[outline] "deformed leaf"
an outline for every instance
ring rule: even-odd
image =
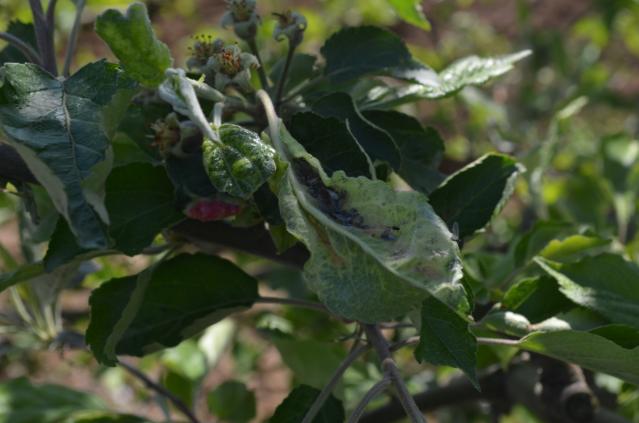
[[[274,414],[268,421],[268,423],[298,423],[304,420],[304,417],[321,391],[306,385],[299,385],[291,391],[287,397],[276,409]],[[338,423],[345,421],[345,412],[342,403],[331,394],[319,411],[317,416],[313,419],[312,423]]]
[[[140,274],[108,281],[95,290],[90,297],[91,319],[86,335],[86,341],[99,362],[109,365],[116,364],[116,354],[141,356],[166,347],[175,346],[183,340],[198,333],[231,313],[250,307],[258,296],[256,280],[228,261],[215,257],[198,254],[192,255],[184,254],[168,260]]]
[[[332,312],[347,318],[367,322],[374,322],[396,318],[419,306],[424,298],[431,294],[437,295],[457,310],[467,306],[462,286],[458,282],[461,277],[461,268],[457,245],[452,239],[452,235],[434,212],[422,194],[415,192],[395,192],[390,185],[380,181],[373,181],[363,177],[349,178],[341,170],[328,177],[318,161],[307,153],[280,123],[278,132],[270,135],[277,140],[278,153],[289,162],[289,167],[279,189],[280,208],[289,232],[305,244],[312,253],[304,268],[304,276],[309,286]]]
[[[414,117],[395,111],[370,110],[363,113],[364,117],[390,134],[399,150],[401,161],[400,167],[396,171],[411,187],[423,193],[427,194],[434,190],[444,179],[443,175],[436,171],[444,151],[444,143],[437,131],[433,127],[424,128]]]
[[[319,159],[327,173],[331,174],[335,171],[342,170],[349,176],[371,176],[372,163],[351,133],[346,125],[335,118],[325,118],[311,112],[296,113],[292,118],[290,124],[291,134],[315,157]]]
[[[421,314],[420,341],[414,352],[416,360],[420,362],[425,361],[435,365],[444,365],[459,368],[467,375],[475,387],[479,390],[479,385],[476,374],[477,360],[477,343],[475,337],[470,333],[468,321],[463,318],[433,297],[429,297],[422,303]]]
[[[80,245],[85,248],[105,248],[108,241],[103,223],[109,221],[103,203],[103,184],[112,164],[112,155],[109,146],[109,138],[136,87],[135,82],[127,78],[116,65],[100,61],[85,66],[67,80],[60,81],[36,65],[30,64],[6,64],[0,70],[0,122],[10,144],[15,147],[39,182],[47,189],[56,208],[68,222]]]
[[[122,65],[125,70],[130,76],[144,85],[152,88],[158,86],[164,79],[164,71],[172,65],[171,55],[167,46],[156,38],[147,13],[146,6],[142,3],[136,2],[129,7],[125,15],[114,9],[110,9],[97,17],[95,28],[99,36],[107,43]]]
[[[514,189],[514,180],[525,169],[509,156],[494,153],[485,155],[447,178],[437,189],[430,194],[429,201],[439,216],[443,218],[451,229],[456,223],[461,238],[471,235],[488,224],[493,216],[501,210]]]
[[[606,317],[613,323],[623,323],[639,328],[639,267],[634,263],[627,261],[619,255],[606,253],[593,257],[586,257],[577,262],[564,264],[555,262],[540,257],[534,258],[538,265],[558,282],[560,291],[573,302],[595,311]]]
[[[375,160],[388,162],[395,169],[399,168],[401,159],[398,148],[389,134],[385,131],[366,119],[360,112],[349,95],[342,92],[336,92],[325,96],[314,102],[311,109],[316,113],[324,117],[331,117],[336,118],[345,123],[349,130],[362,148],[371,159]]]
[[[274,158],[275,152],[270,146],[263,142],[257,134],[234,124],[223,124],[219,129],[220,141],[205,139],[202,146],[203,150],[203,157],[205,169],[212,183],[218,191],[224,192],[237,197],[246,198],[252,194],[276,172],[276,164]]]

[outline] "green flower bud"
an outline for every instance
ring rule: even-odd
[[[276,41],[282,41],[285,37],[289,39],[290,44],[295,45],[299,44],[302,41],[304,32],[307,27],[307,22],[305,17],[300,14],[289,10],[281,14],[275,12],[274,14],[277,18],[278,22],[273,34]]]
[[[245,40],[254,39],[260,19],[256,12],[256,4],[255,0],[227,0],[227,11],[223,16],[221,22],[222,27],[225,28],[232,26],[237,36]]]

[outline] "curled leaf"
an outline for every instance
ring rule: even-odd
[[[219,132],[220,141],[206,139],[203,143],[203,157],[205,169],[212,183],[218,191],[224,192],[236,197],[245,198],[251,195],[276,172],[276,164],[274,158],[275,152],[270,146],[264,143],[256,133],[232,124],[225,124],[220,127]]]

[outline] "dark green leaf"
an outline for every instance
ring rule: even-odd
[[[290,65],[286,82],[284,88],[284,93],[288,92],[288,91],[314,76],[314,67],[316,60],[315,56],[307,54],[294,54],[293,58]],[[282,58],[274,65],[270,73],[270,79],[273,81],[279,81],[285,64],[286,58]]]
[[[537,221],[532,228],[525,233],[516,243],[513,250],[513,254],[515,267],[520,267],[526,265],[545,247],[554,239],[563,237],[573,232],[573,225],[564,222],[548,221]]]
[[[562,264],[539,257],[535,260],[544,270],[558,282],[561,292],[573,302],[595,311],[609,319],[613,323],[624,323],[639,328],[639,267],[634,263],[625,260],[619,255],[606,253],[593,257],[587,257],[575,263]]]
[[[77,240],[64,219],[59,219],[54,232],[48,245],[47,252],[43,260],[46,271],[49,272],[60,266],[70,262],[75,258],[90,251],[90,250],[79,247]]]
[[[451,228],[457,223],[460,238],[471,235],[488,224],[493,216],[499,212],[514,189],[514,182],[519,173],[523,171],[523,167],[510,157],[499,154],[487,154],[449,177],[430,195],[429,202],[438,214]]]
[[[312,106],[312,110],[316,113],[326,118],[332,117],[344,122],[359,144],[371,159],[387,162],[395,169],[399,168],[400,164],[400,156],[398,148],[388,133],[376,126],[365,118],[359,111],[348,94],[339,92],[327,95],[316,101]]]
[[[310,154],[319,159],[325,170],[330,174],[338,170],[344,170],[348,176],[371,176],[371,165],[368,158],[345,124],[334,118],[324,118],[312,112],[296,113],[291,120],[290,125],[291,134],[305,147]]]
[[[444,365],[459,368],[467,375],[475,387],[479,390],[479,385],[476,374],[477,358],[477,343],[475,337],[469,332],[469,323],[435,298],[429,297],[422,303],[421,314],[420,342],[414,352],[416,359],[420,362],[425,361],[435,365]]]
[[[276,172],[276,166],[274,158],[275,152],[270,146],[263,142],[257,134],[239,126],[231,124],[223,124],[219,130],[221,142],[205,139],[202,146],[203,152],[204,167],[212,183],[217,190],[241,198],[247,198],[252,194]]]
[[[444,179],[442,174],[437,171],[444,149],[444,143],[437,131],[432,127],[424,128],[414,117],[395,111],[376,111],[367,111],[363,113],[364,117],[390,134],[399,149],[401,164],[397,172],[405,181],[415,189],[427,194],[434,190]]]
[[[115,242],[115,248],[128,255],[136,254],[149,245],[161,230],[179,221],[183,216],[177,211],[174,196],[174,189],[164,169],[147,163],[133,163],[113,170],[106,183],[106,196],[105,201],[110,219],[109,233]]]
[[[184,205],[194,198],[205,198],[212,197],[217,193],[204,169],[203,156],[201,152],[197,152],[185,157],[170,156],[166,158],[165,163],[167,172],[175,188],[176,196],[180,204]]]
[[[277,408],[268,423],[297,423],[301,422],[317,396],[319,395],[320,391],[309,386],[301,385],[291,391],[288,396]],[[311,423],[343,423],[345,419],[345,415],[344,408],[341,402],[331,395],[324,404],[315,418]]]
[[[549,318],[574,306],[564,295],[559,292],[559,288],[555,280],[546,276],[525,279],[518,282],[508,289],[502,301],[502,307],[524,316],[532,323],[540,322]]]
[[[209,410],[213,415],[226,422],[233,423],[246,423],[255,417],[256,411],[256,402],[254,393],[248,390],[243,383],[236,381],[226,381],[207,394],[207,402]]]
[[[10,22],[6,30],[7,33],[17,37],[31,46],[37,51],[37,45],[34,28],[32,23],[25,23],[16,20]],[[28,61],[19,49],[9,44],[5,48],[0,51],[0,65],[11,62],[18,63],[22,63]]]
[[[108,281],[93,292],[89,301],[91,308],[91,320],[86,336],[87,343],[100,363],[112,365],[116,362],[116,354],[141,356],[166,347],[174,346],[234,312],[250,307],[258,296],[256,280],[228,261],[215,257],[198,254],[194,255],[180,255],[138,275]]]
[[[387,0],[401,19],[415,26],[427,31],[431,29],[431,27],[422,10],[422,2],[419,0]]]
[[[92,411],[102,411],[106,408],[100,399],[92,395],[57,385],[48,384],[34,385],[25,378],[19,378],[0,382],[0,423],[58,423],[64,421],[77,421],[72,418],[79,414]]]
[[[164,79],[164,71],[171,66],[172,60],[170,52],[167,46],[156,38],[144,4],[140,3],[134,3],[128,9],[126,15],[114,9],[110,9],[97,17],[95,27],[98,34],[109,46],[120,62],[125,70],[130,76],[144,85],[152,88],[158,86]]]
[[[411,62],[412,57],[400,37],[384,29],[372,26],[363,26],[342,29],[330,37],[321,49],[322,54],[326,60],[325,75],[335,82],[341,82],[352,79],[371,73],[384,73],[393,68],[406,66]]]
[[[135,83],[124,76],[117,66],[101,61],[87,65],[63,83],[34,64],[7,64],[0,69],[0,77],[3,82],[0,88],[0,122],[11,143],[20,154],[38,180],[47,190],[57,209],[67,220],[80,245],[85,248],[105,248],[108,241],[103,223],[107,218],[103,202],[103,184],[111,167],[112,155],[109,145],[109,138],[117,124],[127,102],[135,88]]]

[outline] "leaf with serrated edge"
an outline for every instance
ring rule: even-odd
[[[516,178],[525,168],[509,156],[491,153],[483,156],[447,178],[437,189],[430,194],[429,201],[439,216],[443,218],[451,228],[457,223],[460,238],[471,235],[488,224],[493,216],[497,214],[503,207],[513,191]]]
[[[10,144],[15,147],[39,182],[46,188],[56,208],[67,220],[80,245],[86,248],[103,248],[107,246],[108,240],[103,223],[107,218],[103,203],[103,182],[111,166],[109,136],[125,105],[126,101],[136,90],[135,82],[125,77],[122,71],[115,65],[100,61],[85,66],[67,80],[60,81],[36,65],[30,64],[7,64],[1,68],[0,75],[3,83],[0,89],[0,122]]]
[[[141,356],[163,348],[170,347],[195,334],[232,313],[250,307],[258,296],[256,280],[231,263],[220,258],[198,254],[192,255],[184,254],[160,263],[138,275],[107,281],[93,292],[89,301],[91,308],[91,320],[86,336],[87,343],[100,363],[113,366],[117,361],[116,354]]]
[[[614,323],[624,323],[639,328],[639,267],[634,263],[625,260],[620,255],[606,253],[598,256],[582,258],[579,262],[563,264],[551,261],[538,256],[534,260],[541,268],[558,282],[560,291],[573,302],[597,312],[609,319]]]
[[[137,2],[130,6],[125,15],[114,9],[110,9],[97,17],[95,28],[97,33],[109,46],[129,75],[144,85],[152,88],[158,86],[164,79],[164,71],[172,65],[172,59],[168,47],[156,38],[144,4]]]
[[[304,275],[307,283],[332,312],[350,319],[373,322],[395,318],[419,306],[422,300],[430,294],[436,295],[457,310],[468,308],[461,283],[461,267],[457,246],[445,225],[433,211],[422,194],[415,192],[395,192],[390,185],[380,181],[373,181],[363,177],[349,178],[341,170],[328,177],[317,160],[313,157],[291,136],[280,121],[277,135],[283,144],[277,151],[291,164],[279,188],[280,209],[289,231],[311,250],[311,259],[305,264]]]
[[[431,297],[423,302],[421,310],[420,341],[414,352],[416,358],[419,362],[426,361],[435,365],[445,365],[459,368],[465,372],[475,387],[479,390],[479,385],[476,374],[477,358],[477,343],[475,338],[468,329],[468,321],[464,319],[440,302]]]

